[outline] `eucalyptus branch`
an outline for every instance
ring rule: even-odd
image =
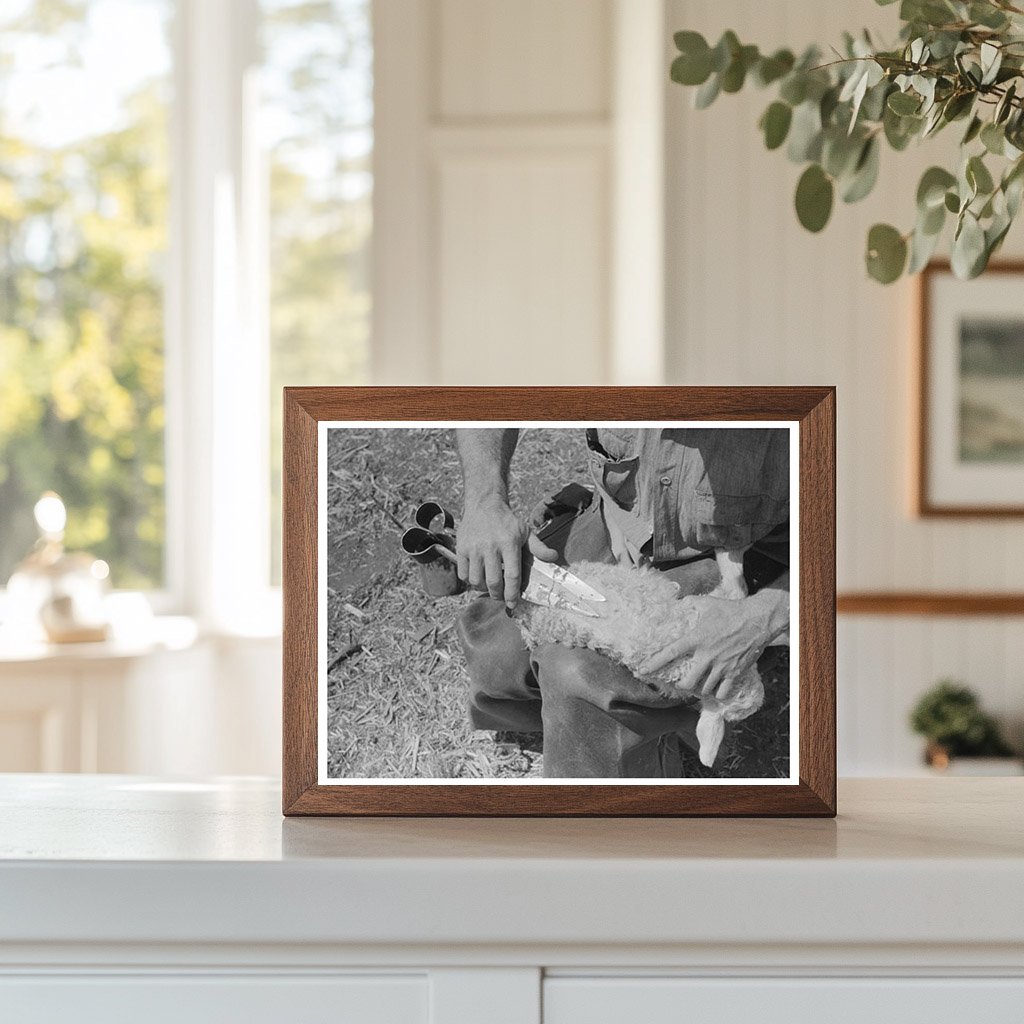
[[[915,225],[907,232],[879,223],[869,231],[865,263],[869,274],[883,284],[923,268],[932,257],[948,220],[954,220],[952,266],[961,278],[979,275],[1002,243],[1024,200],[1024,26],[1012,19],[1024,11],[1009,0],[990,0],[989,5],[963,0],[901,0],[899,11],[902,24],[897,48],[877,49],[866,32],[859,40],[847,34],[843,49],[831,48],[837,59],[822,62],[820,50],[813,47],[798,58],[788,49],[765,55],[727,30],[713,48],[699,33],[684,31],[674,37],[680,55],[672,62],[671,77],[680,84],[697,87],[696,106],[709,107],[721,93],[739,92],[750,80],[777,93],[758,122],[768,150],[784,147],[790,160],[805,167],[796,188],[795,204],[798,221],[811,232],[823,230],[831,216],[837,194],[846,203],[858,202],[872,192],[880,172],[879,151],[884,143],[898,152],[960,120],[964,125],[960,162],[955,168],[931,167],[922,177],[917,190]],[[885,7],[895,0],[875,0]]]

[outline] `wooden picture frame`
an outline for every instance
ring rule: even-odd
[[[949,434],[948,423],[954,415],[950,405],[954,401],[951,360],[957,354],[944,351],[951,347],[947,342],[942,345],[946,358],[940,359],[935,351],[937,331],[945,338],[947,332],[943,328],[951,306],[962,314],[972,310],[981,311],[991,290],[1005,287],[1007,276],[1021,277],[1015,286],[1019,291],[1024,284],[1024,261],[1001,261],[990,263],[982,278],[962,283],[954,278],[948,261],[934,261],[921,272],[917,284],[917,334],[915,352],[916,404],[912,506],[916,515],[923,518],[1003,518],[1024,516],[1024,502],[1016,500],[980,501],[979,495],[984,494],[986,483],[985,466],[969,467],[963,472],[962,499],[947,495],[957,475],[946,465],[953,460],[948,453],[940,456],[936,452],[951,449],[951,442],[938,439]],[[963,297],[947,299],[936,293],[941,288],[955,287]],[[1007,303],[1019,305],[1018,298],[1007,289]],[[1014,313],[1014,318],[1024,325],[1024,314]],[[937,420],[947,425],[940,429]],[[960,423],[961,436],[966,428]],[[937,399],[936,392],[946,397]]]
[[[835,391],[832,387],[638,388],[546,388],[307,387],[284,389],[283,603],[284,607],[283,716],[283,812],[287,815],[408,816],[835,816]],[[775,421],[790,429],[799,470],[794,535],[799,541],[798,602],[790,621],[798,639],[797,730],[793,733],[799,771],[781,783],[694,785],[639,780],[635,783],[573,785],[545,779],[543,785],[489,783],[464,786],[445,783],[370,785],[320,778],[318,659],[321,616],[318,581],[321,504],[319,481],[321,425],[353,421],[425,425],[481,421],[509,424],[561,425],[713,421],[709,426]]]

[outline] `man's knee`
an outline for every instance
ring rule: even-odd
[[[529,656],[518,627],[506,614],[503,602],[482,598],[473,602],[458,615],[456,622],[457,633],[464,652],[470,683],[471,696],[481,694],[494,698],[517,700],[536,699],[537,692],[531,669]]]
[[[545,700],[563,701],[580,699],[606,709],[617,700],[631,700],[643,695],[649,696],[649,691],[628,669],[604,655],[590,649],[570,647],[558,644],[546,644],[535,649],[531,655],[534,674],[538,680]]]

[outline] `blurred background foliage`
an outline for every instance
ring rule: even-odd
[[[370,0],[263,0],[262,124],[270,174],[269,218],[270,304],[271,570],[273,582],[279,582],[281,486],[281,392],[285,385],[336,385],[365,383],[368,379],[371,299],[369,270],[372,210],[372,48]]]
[[[35,539],[30,509],[42,491],[53,488],[63,496],[69,509],[68,547],[88,549],[109,562],[115,587],[158,588],[165,582],[164,272],[168,256],[173,0],[10,0],[0,13],[0,586]],[[371,228],[372,70],[369,0],[264,0],[261,6],[262,65],[260,127],[267,163],[269,293],[252,299],[269,304],[269,392],[271,521],[268,547],[273,577],[279,564],[280,450],[280,390],[283,385],[360,383],[366,376],[370,310],[369,245]]]
[[[68,546],[91,550],[110,563],[117,586],[158,586],[163,580],[164,510],[164,370],[161,267],[167,243],[169,67],[159,65],[122,95],[123,106],[109,124],[97,105],[96,116],[74,123],[75,110],[97,54],[89,44],[89,3],[66,0],[39,0],[7,6],[0,27],[0,510],[0,580],[5,579],[36,537],[30,509],[44,489],[57,489],[69,507]],[[66,117],[47,117],[42,109],[64,105]],[[120,92],[124,82],[103,83]]]

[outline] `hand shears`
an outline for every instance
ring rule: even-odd
[[[590,605],[606,601],[605,596],[564,567],[541,561],[524,550],[523,561],[525,581],[521,594],[523,600],[539,606],[565,609],[588,617],[600,617],[600,613]],[[415,518],[417,525],[406,532],[402,540],[404,550],[419,563],[439,556],[452,563],[458,563],[451,534],[433,529],[435,521],[440,519],[445,530],[454,529],[454,517],[437,502],[426,502],[417,509]]]

